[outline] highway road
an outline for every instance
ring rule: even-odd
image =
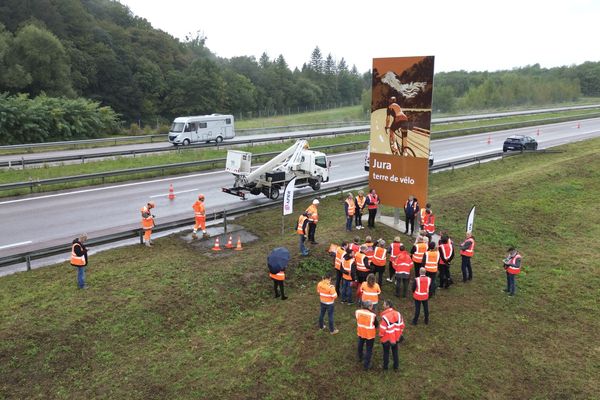
[[[158,204],[155,212],[157,224],[166,221],[192,217],[191,205],[200,191],[206,195],[208,212],[239,206],[244,200],[221,192],[221,187],[232,185],[232,176],[220,170],[193,174],[119,184],[85,188],[0,200],[0,257],[69,242],[81,232],[87,232],[90,237],[139,227],[139,210],[150,198]],[[501,151],[504,138],[514,134],[526,134],[536,138],[541,149],[600,136],[600,119],[584,120],[578,129],[576,122],[540,126],[538,135],[538,127],[532,127],[432,141],[436,164]],[[332,156],[331,184],[344,180],[367,175],[363,168],[365,151],[357,151]],[[250,205],[269,201],[263,196],[251,197],[245,203]],[[176,199],[170,202],[167,198],[169,184],[174,184]]]

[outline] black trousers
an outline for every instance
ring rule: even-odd
[[[468,280],[472,280],[473,275],[471,265],[471,257],[461,255],[462,260],[461,264],[461,268],[463,277],[463,282],[467,281]]]
[[[375,339],[365,339],[358,336],[358,344],[357,349],[358,357],[359,361],[363,362],[363,365],[365,370],[369,368],[371,363],[371,358],[372,356],[374,343]],[[366,343],[366,351],[363,356],[363,350]]]
[[[284,282],[285,281],[281,280],[272,279],[274,284],[275,298],[276,296],[276,298],[281,296],[282,298],[285,297],[284,292]],[[279,291],[280,289],[280,293]]]
[[[357,208],[355,214],[355,226],[362,226],[362,210],[361,210]]]
[[[437,286],[436,275],[437,277],[437,272],[426,272],[426,276],[427,276],[431,278],[431,281],[429,293],[430,297],[433,297],[435,294]]]
[[[395,270],[394,270],[392,262],[390,261],[388,265],[389,280],[393,278],[395,274]]]
[[[406,298],[407,291],[409,284],[410,279],[410,275],[408,274],[396,274],[396,280],[395,293],[396,297],[400,297],[400,288],[402,284],[402,298]]]
[[[412,235],[414,231],[415,216],[410,217],[406,215],[405,216],[405,233],[408,233],[409,229],[409,225],[410,227],[410,234]]]
[[[448,288],[450,284],[450,264],[440,264],[439,267],[440,284],[440,288]]]
[[[335,289],[338,296],[340,296],[340,288],[342,279],[342,273],[341,266],[339,270],[336,269],[336,274]]]
[[[311,242],[315,242],[315,233],[317,224],[312,222],[309,222],[308,225],[308,240]]]
[[[420,268],[424,265],[421,263],[413,262],[414,266],[414,277],[415,279],[419,277],[420,275]]]
[[[368,221],[368,227],[370,228],[374,228],[375,221],[375,217],[377,213],[377,209],[368,209],[369,214]]]
[[[389,361],[389,354],[391,349],[393,361],[393,366],[394,370],[397,370],[399,366],[398,349],[398,343],[384,342],[386,343],[382,343],[383,349],[383,369],[386,370],[388,369]]]
[[[425,324],[428,324],[429,320],[428,300],[424,300],[422,301],[418,300],[414,300],[415,304],[415,314],[413,320],[413,324],[417,324],[420,314],[420,310],[421,304],[423,305]]]
[[[373,272],[377,274],[377,281],[381,289],[383,281],[383,276],[385,272],[385,266],[375,266],[375,271]]]

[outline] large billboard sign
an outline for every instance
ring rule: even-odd
[[[423,205],[427,202],[428,172],[434,65],[434,56],[383,58],[373,59],[370,150],[369,167],[369,186],[376,190],[383,204],[401,208],[409,195],[413,195]]]

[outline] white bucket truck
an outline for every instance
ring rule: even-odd
[[[226,139],[230,139],[235,137],[234,124],[234,119],[233,115],[210,114],[212,115],[181,117],[175,118],[168,135],[169,142],[175,145],[187,145],[195,143],[215,141],[216,143],[220,143]]]
[[[321,152],[309,150],[307,140],[298,140],[296,143],[266,163],[252,171],[251,166],[252,153],[233,150],[228,151],[225,171],[233,174],[235,179],[233,187],[221,189],[224,192],[229,193],[245,199],[246,192],[256,195],[264,194],[268,198],[275,200],[280,196],[280,192],[290,180],[296,177],[295,187],[309,186],[314,190],[319,190],[322,182],[329,182],[329,166],[326,155]]]

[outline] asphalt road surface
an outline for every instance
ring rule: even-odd
[[[221,187],[233,185],[233,177],[222,170],[112,185],[93,187],[0,200],[0,257],[71,242],[80,232],[87,232],[90,238],[96,236],[139,227],[140,223],[139,210],[151,198],[157,205],[155,212],[157,225],[162,222],[194,216],[191,207],[199,193],[205,193],[207,200],[207,213],[239,206],[243,200],[221,192]],[[435,163],[441,163],[501,151],[504,139],[510,135],[523,134],[532,136],[538,140],[541,149],[600,136],[600,119],[583,120],[577,128],[577,122],[571,122],[466,136],[433,141],[431,146],[435,156]],[[366,175],[364,164],[365,151],[355,151],[347,153],[328,156],[332,163],[329,184]],[[244,203],[250,205],[271,201],[262,196],[250,196]],[[176,200],[169,201],[167,197],[169,184],[174,185]]]

